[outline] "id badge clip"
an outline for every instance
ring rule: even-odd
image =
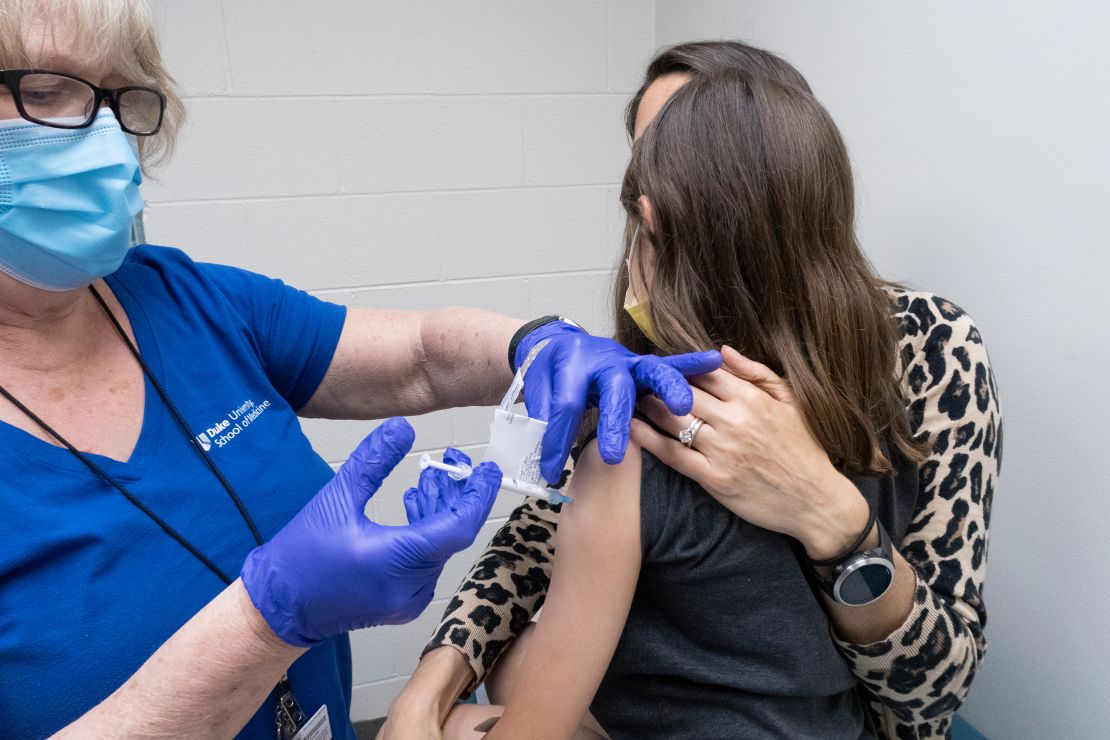
[[[332,740],[329,716],[326,703],[310,719],[302,711],[286,675],[282,677],[277,689],[278,699],[276,707],[277,740]]]

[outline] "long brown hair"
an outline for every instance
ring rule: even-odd
[[[669,74],[684,73],[693,76],[708,75],[727,70],[733,70],[753,77],[773,80],[811,92],[808,83],[801,73],[782,58],[768,51],[734,40],[718,40],[681,43],[665,48],[650,61],[641,86],[628,104],[625,113],[625,122],[629,137],[633,137],[639,104],[650,85],[658,78]]]
[[[830,116],[803,84],[777,75],[751,74],[733,67],[697,73],[670,98],[633,147],[620,198],[629,216],[626,243],[637,225],[653,247],[650,314],[660,345],[653,346],[622,309],[629,276],[622,259],[613,293],[618,340],[634,351],[674,353],[730,345],[788,378],[808,423],[836,465],[850,472],[886,473],[892,469],[884,450],[888,445],[915,463],[922,459],[921,445],[912,438],[895,375],[897,331],[886,283],[875,274],[855,239],[853,182],[846,148]],[[645,222],[637,201],[642,194],[653,206],[652,228]]]

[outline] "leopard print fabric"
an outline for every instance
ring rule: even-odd
[[[986,648],[983,632],[986,616],[982,595],[986,565],[991,503],[1002,460],[1002,425],[995,381],[981,335],[970,317],[955,305],[929,293],[890,288],[901,330],[898,371],[915,434],[930,441],[932,451],[920,469],[921,488],[914,516],[898,549],[916,571],[917,583],[912,610],[902,626],[884,640],[868,645],[847,643],[831,635],[857,677],[877,734],[890,739],[948,737],[951,717],[965,697]],[[505,647],[543,604],[550,576],[558,508],[530,499],[516,510],[489,544],[448,605],[440,625],[425,650],[449,644],[464,653],[480,683]]]

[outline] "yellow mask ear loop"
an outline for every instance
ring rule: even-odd
[[[638,242],[640,228],[639,223],[634,232],[628,258],[626,260],[626,264],[628,276],[628,285],[624,302],[624,309],[633,321],[649,341],[659,347],[659,342],[651,320],[648,300],[639,301],[633,288],[631,260]]]

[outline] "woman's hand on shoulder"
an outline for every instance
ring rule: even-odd
[[[696,481],[730,511],[758,526],[792,536],[802,542],[815,560],[834,556],[851,543],[864,527],[868,517],[867,504],[851,482],[836,470],[798,407],[789,384],[765,366],[726,346],[722,352],[724,368],[690,380],[694,388],[693,415],[675,417],[652,396],[641,401],[641,408],[668,437],[640,421],[633,421],[632,438],[670,467]],[[689,449],[674,438],[689,427],[695,416],[704,421]]]

